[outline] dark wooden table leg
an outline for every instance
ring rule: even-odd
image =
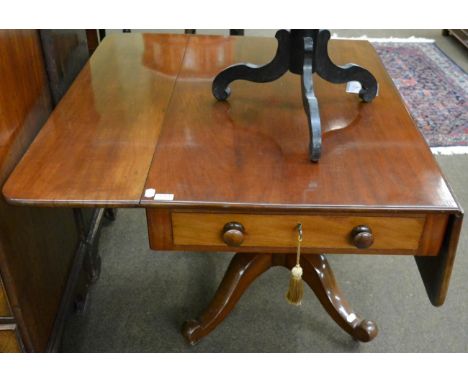
[[[378,84],[374,76],[366,69],[354,64],[349,64],[342,66],[335,65],[331,60],[328,53],[328,42],[331,36],[330,32],[327,30],[320,30],[317,36],[317,45],[315,51],[314,49],[315,60],[314,64],[316,73],[325,80],[335,84],[346,83],[352,81],[356,81],[360,83],[362,88],[359,93],[359,97],[365,102],[370,102],[376,97],[378,90]]]
[[[105,221],[111,223],[116,220],[117,210],[116,208],[105,208],[104,213],[104,218],[107,220]]]
[[[254,280],[272,266],[272,258],[270,254],[259,254],[241,253],[234,256],[218,289],[213,299],[208,307],[200,317],[196,320],[190,320],[185,323],[182,329],[182,333],[190,344],[195,344],[217,327],[233,309],[238,301],[245,291]]]
[[[378,330],[374,322],[360,318],[351,308],[339,288],[329,264],[324,255],[318,255],[304,254],[301,258],[301,265],[303,268],[303,279],[309,285],[316,295],[324,308],[337,324],[354,338],[362,342],[369,342],[377,336]],[[287,256],[286,266],[291,269],[295,264],[295,260],[294,256]]]
[[[278,42],[278,47],[275,56],[271,62],[262,66],[258,66],[250,64],[239,64],[228,67],[217,75],[213,81],[212,88],[212,92],[215,98],[220,101],[226,100],[230,94],[229,84],[236,80],[245,80],[260,83],[270,82],[276,80],[288,71],[290,57],[290,41],[289,32],[280,29],[275,36]]]

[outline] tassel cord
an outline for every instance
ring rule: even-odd
[[[298,242],[296,258],[296,265],[299,266],[300,266],[301,245],[303,238],[302,228],[302,224],[299,223],[298,226]]]
[[[301,305],[303,294],[303,288],[302,277],[303,271],[300,265],[301,243],[303,238],[302,235],[302,225],[300,222],[297,226],[298,234],[298,241],[296,257],[296,264],[291,270],[291,277],[287,294],[286,293],[286,298],[289,303],[296,305]]]

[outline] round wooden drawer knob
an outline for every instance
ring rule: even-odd
[[[240,246],[244,240],[244,228],[242,224],[237,222],[231,222],[226,224],[223,228],[222,235],[223,241],[229,246]]]
[[[354,227],[351,233],[352,242],[357,248],[362,249],[369,248],[373,243],[374,239],[372,231],[368,226],[363,225],[359,225],[359,226]]]

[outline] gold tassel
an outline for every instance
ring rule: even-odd
[[[291,270],[291,278],[289,284],[289,288],[286,297],[287,301],[291,304],[296,305],[301,305],[304,290],[302,278],[303,271],[300,265],[300,250],[302,239],[302,224],[299,223],[297,227],[298,231],[298,242],[297,251],[296,264]]]

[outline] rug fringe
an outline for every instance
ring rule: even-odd
[[[360,40],[366,40],[372,42],[383,42],[406,43],[433,43],[436,41],[433,39],[421,38],[413,36],[412,36],[408,38],[396,38],[392,37],[386,38],[378,38],[368,37],[364,35],[360,37],[339,37],[335,32],[332,36],[332,38],[337,39]]]
[[[450,147],[431,147],[431,150],[434,155],[449,155],[464,154],[468,154],[468,146],[454,146]]]

